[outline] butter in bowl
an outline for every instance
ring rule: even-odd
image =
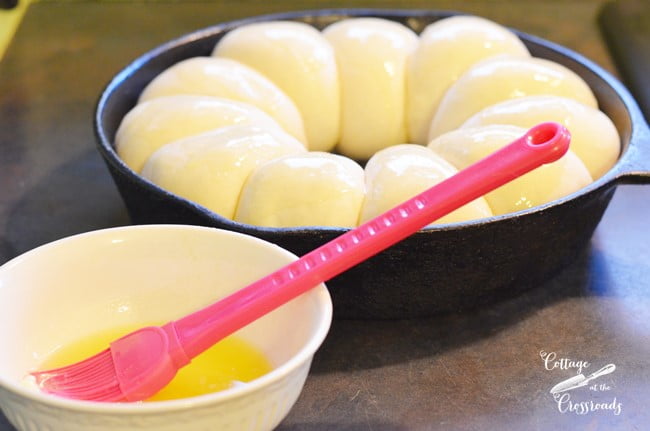
[[[101,230],[62,239],[27,252],[0,267],[0,329],[3,341],[0,350],[0,406],[10,422],[20,430],[151,430],[256,429],[271,430],[284,418],[299,396],[310,368],[312,357],[328,333],[332,315],[332,305],[327,289],[321,285],[237,332],[216,350],[197,360],[196,369],[187,376],[178,375],[183,381],[171,384],[153,399],[136,403],[114,403],[83,401],[59,397],[42,392],[28,376],[30,372],[52,365],[83,359],[88,353],[78,346],[90,343],[85,348],[102,350],[119,332],[147,325],[164,323],[223,297],[279,267],[296,259],[294,255],[274,245],[246,235],[205,227],[173,225],[144,225]]]

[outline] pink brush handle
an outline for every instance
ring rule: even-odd
[[[188,357],[194,357],[220,340],[322,282],[326,281],[394,244],[448,213],[541,165],[557,160],[568,151],[570,134],[564,127],[556,123],[543,123],[531,129],[523,136],[505,147],[409,200],[325,244],[291,263],[221,300],[214,304],[174,322],[178,338]]]

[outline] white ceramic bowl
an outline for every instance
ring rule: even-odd
[[[332,315],[331,301],[325,285],[321,285],[241,330],[238,335],[260,349],[273,364],[273,371],[246,385],[211,394],[179,400],[144,403],[103,403],[69,400],[41,393],[23,383],[24,376],[56,348],[108,328],[177,318],[213,301],[295,259],[294,255],[272,244],[249,236],[211,228],[175,225],[146,225],[102,230],[74,236],[45,245],[24,254],[0,267],[0,406],[10,422],[20,430],[40,431],[145,430],[268,430],[278,425],[296,401],[309,371],[313,355],[328,333]]]

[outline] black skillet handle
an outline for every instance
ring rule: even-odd
[[[631,91],[645,116],[632,112],[632,133],[629,147],[618,164],[617,175],[618,182],[626,184],[645,184],[650,183],[650,129],[647,122],[650,117],[650,3],[646,0],[617,0],[606,4],[601,11],[599,21],[602,32],[614,60],[626,85]]]
[[[650,128],[640,115],[637,121],[633,126],[629,147],[617,165],[617,172],[616,179],[619,184],[650,184]]]

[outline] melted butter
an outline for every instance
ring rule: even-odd
[[[230,336],[210,348],[192,360],[190,364],[180,370],[172,381],[162,390],[146,401],[159,401],[186,398],[224,390],[242,382],[249,382],[269,372],[272,368],[269,362],[262,353],[249,343],[238,337]],[[138,325],[131,327],[122,327],[100,332],[59,349],[49,356],[42,365],[41,369],[52,369],[73,363],[84,359],[106,348],[110,342],[144,325]]]

